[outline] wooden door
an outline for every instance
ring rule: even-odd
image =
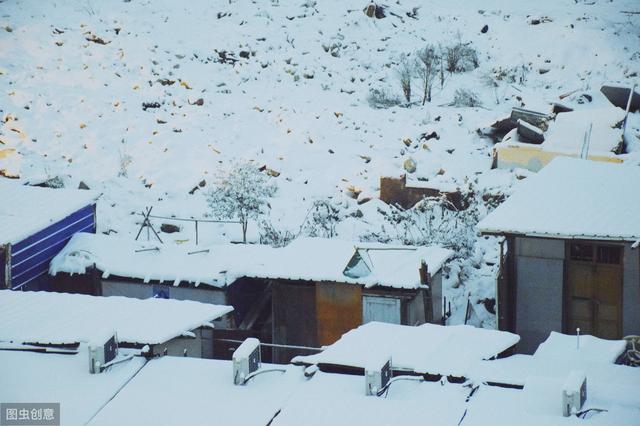
[[[607,339],[617,339],[621,337],[622,303],[622,247],[601,244],[583,243],[571,243],[569,245],[569,255],[567,275],[566,322],[566,332],[573,334],[579,327],[581,334],[588,334]]]

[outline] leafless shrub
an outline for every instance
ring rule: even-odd
[[[451,105],[458,107],[478,107],[483,105],[476,93],[468,89],[457,89],[454,95],[454,98]]]
[[[431,102],[431,96],[434,77],[437,75],[440,59],[441,59],[437,52],[436,48],[432,45],[428,45],[416,53],[416,57],[415,64],[418,78],[422,85],[423,90],[422,97],[422,106],[427,102]]]
[[[410,62],[404,54],[401,58],[399,66],[397,71],[399,80],[401,84],[403,94],[407,103],[411,103],[411,90],[412,78],[413,70]]]
[[[446,69],[451,73],[457,73],[471,71],[479,66],[479,61],[477,52],[474,48],[470,46],[470,43],[464,44],[458,40],[455,44],[446,48]]]
[[[402,102],[398,96],[391,94],[387,91],[383,89],[372,89],[369,94],[367,98],[368,103],[372,108],[379,109],[384,109],[392,107],[397,106]]]

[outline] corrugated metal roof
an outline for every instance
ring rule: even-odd
[[[96,201],[100,194],[93,191],[81,190],[57,189],[25,186],[15,182],[0,180],[0,245],[9,243],[15,244],[48,226],[63,219],[78,210]]]
[[[115,296],[105,297],[49,292],[26,292],[6,290],[0,290],[0,341],[6,341],[51,344],[66,344],[83,342],[96,343],[115,332],[119,341],[135,344],[153,344],[162,343],[214,320],[234,310],[229,306],[208,304],[199,302],[161,299],[139,299]]]

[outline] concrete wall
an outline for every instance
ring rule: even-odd
[[[198,358],[213,358],[213,348],[212,333],[211,329],[201,328],[192,331],[196,336],[195,338],[189,337],[177,337],[165,343],[153,345],[151,349],[154,356],[164,355],[165,348],[167,352],[166,355],[173,356],[184,356],[186,351],[186,356]]]
[[[442,277],[442,272],[440,269],[436,274],[432,276],[430,285],[431,289],[432,302],[433,316],[432,323],[437,324],[441,324],[444,310],[443,305]]]
[[[632,249],[630,244],[627,244],[624,249],[623,262],[624,262],[623,271],[623,321],[622,328],[623,335],[640,335],[640,248]]]
[[[222,290],[202,285],[198,288],[184,287],[175,287],[171,285],[166,285],[169,291],[170,299],[181,300],[190,300],[221,305],[228,305],[225,292]],[[153,298],[153,286],[155,285],[136,281],[124,281],[107,279],[101,281],[102,296],[122,296],[142,299]],[[226,328],[230,328],[230,320],[227,316],[213,322],[215,327]]]
[[[425,291],[419,291],[414,298],[407,302],[407,320],[406,324],[411,326],[424,324],[426,316],[425,313],[425,300],[426,298]]]
[[[528,238],[515,238],[516,306],[516,332],[521,336],[521,340],[517,348],[520,353],[533,353],[539,344],[546,339],[551,331],[562,332],[563,308],[563,288],[565,241],[559,240]]]

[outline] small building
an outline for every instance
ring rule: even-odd
[[[391,205],[396,205],[406,209],[412,208],[417,203],[428,197],[443,197],[450,203],[452,207],[458,210],[465,210],[468,206],[468,200],[459,187],[453,184],[434,181],[407,180],[407,176],[404,174],[399,177],[394,177],[384,176],[380,178],[380,200]]]
[[[212,328],[214,322],[232,311],[231,307],[188,301],[153,299],[142,300],[122,297],[100,297],[84,295],[48,292],[16,292],[0,289],[0,342],[59,347],[76,347],[83,343],[93,343],[97,340],[115,335],[120,347],[131,348],[149,347],[149,353],[153,356],[165,354],[169,355],[213,358]]]
[[[397,246],[375,243],[356,243],[335,239],[311,238],[298,238],[287,246],[274,252],[275,256],[251,265],[244,270],[244,276],[251,278],[251,282],[235,284],[249,287],[258,282],[270,289],[268,295],[272,300],[263,308],[271,312],[269,319],[272,332],[272,342],[276,344],[317,347],[334,343],[344,332],[373,320],[396,324],[418,325],[429,322],[438,324],[442,322],[442,267],[453,254],[450,250],[434,246],[426,247]],[[295,350],[274,350],[274,362],[288,362],[294,355],[305,353]]]
[[[204,248],[200,246],[167,244],[138,241],[99,234],[80,233],[73,236],[67,245],[51,262],[49,270],[55,291],[103,296],[121,296],[140,299],[154,298],[196,301],[209,304],[238,306],[231,316],[226,316],[216,321],[216,327],[227,329],[241,323],[246,312],[245,304],[250,304],[257,295],[262,293],[261,287],[246,288],[243,295],[230,294],[229,286],[243,276],[241,269],[245,264],[259,261],[274,249],[268,246],[236,244],[221,244]],[[243,300],[236,301],[236,295]]]
[[[80,292],[106,296],[116,295],[139,298],[160,297],[234,306],[234,315],[216,324],[221,339],[239,340],[251,336],[258,337],[262,342],[311,347],[333,343],[344,332],[369,321],[380,321],[401,324],[441,323],[443,315],[442,300],[442,267],[454,252],[440,247],[414,247],[352,242],[332,239],[312,238],[298,238],[282,249],[262,245],[226,244],[212,246],[206,249],[125,240],[102,235],[77,234],[51,263],[50,273],[55,277],[56,291]],[[273,361],[288,362],[295,353],[282,349]],[[233,345],[221,352],[220,356],[229,355]],[[233,333],[223,333],[220,329],[230,329]]]
[[[478,228],[483,234],[503,236],[506,242],[497,289],[499,330],[515,331],[523,338],[517,350],[530,354],[552,330],[574,335],[579,327],[580,332],[608,339],[618,339],[625,335],[640,334],[640,251],[637,247],[640,239],[640,167],[605,163],[560,157],[554,160],[537,174],[526,179],[506,201],[479,223]]]
[[[509,118],[493,123],[494,133],[506,133],[500,142],[496,144],[493,150],[494,167],[501,169],[521,168],[536,172],[540,170],[556,157],[563,156],[578,158],[586,158],[593,161],[617,163],[621,163],[625,160],[619,155],[625,153],[624,124],[628,113],[625,109],[613,105],[602,93],[597,92],[587,96],[593,98],[590,106],[562,106],[556,105],[553,111],[548,114],[514,108]]]
[[[26,186],[13,182],[2,180],[0,186],[0,288],[27,290],[50,290],[49,262],[67,243],[73,234],[80,232],[94,233],[96,228],[96,201],[99,195],[93,191],[79,190],[56,189]]]

